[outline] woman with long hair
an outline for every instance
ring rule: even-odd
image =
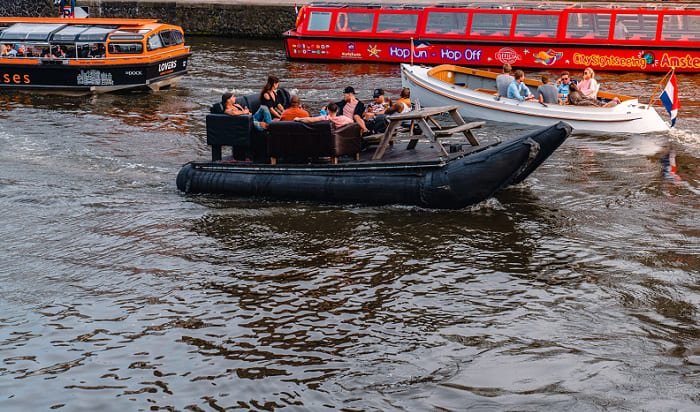
[[[263,87],[260,94],[260,104],[268,107],[273,119],[279,119],[285,108],[277,101],[277,91],[280,82],[279,78],[271,74],[268,78],[267,83]]]

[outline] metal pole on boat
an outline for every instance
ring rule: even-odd
[[[413,63],[414,49],[414,40],[412,36],[410,39],[411,48],[410,53],[411,54],[410,59],[411,66],[413,66],[414,62]]]
[[[658,99],[657,93],[661,87],[662,90],[665,86],[665,84],[668,80],[675,69],[675,67],[672,67],[670,71],[664,75],[664,76],[661,80],[656,86],[650,98],[650,100],[647,106],[647,110],[648,109],[653,106],[653,105]]]

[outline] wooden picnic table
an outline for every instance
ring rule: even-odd
[[[374,154],[371,160],[381,160],[387,148],[402,122],[410,121],[410,133],[413,133],[414,126],[418,126],[421,132],[419,135],[412,135],[406,150],[414,149],[419,139],[424,138],[434,143],[436,143],[443,155],[450,156],[438,140],[441,137],[448,137],[461,132],[474,147],[480,144],[471,131],[474,128],[481,127],[485,122],[476,122],[466,123],[459,113],[457,104],[449,106],[431,107],[422,108],[405,113],[395,114],[388,117],[389,121],[386,131],[382,137]],[[439,115],[448,113],[456,124],[455,127],[447,128],[443,128],[433,117]],[[435,126],[433,127],[427,122],[429,121]]]

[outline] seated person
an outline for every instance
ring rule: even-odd
[[[7,51],[7,55],[10,57],[16,57],[21,56],[20,52],[19,54],[20,46],[19,44],[15,44],[14,47],[10,45],[8,46],[9,50]]]
[[[545,74],[541,76],[542,85],[538,86],[536,91],[536,95],[540,103],[559,104],[558,93],[557,88],[553,85],[549,83],[549,75]]]
[[[348,124],[353,123],[352,119],[344,115],[338,115],[339,109],[336,103],[331,102],[327,105],[326,110],[328,114],[314,117],[298,117],[293,120],[297,121],[301,121],[307,123],[313,123],[321,121],[329,121],[333,127],[338,128]]]
[[[378,115],[383,114],[387,108],[391,105],[390,99],[385,99],[385,95],[383,89],[379,88],[374,90],[373,95],[374,101],[366,106],[366,109],[363,115],[363,119],[367,121],[372,119]]]
[[[390,99],[385,99],[385,95],[383,89],[379,88],[374,90],[373,95],[374,101],[368,104],[362,118],[365,120],[366,126],[372,133],[382,133],[386,128],[386,124],[384,120],[385,116],[385,112],[391,105]]]
[[[526,100],[530,101],[534,100],[534,95],[530,91],[528,87],[523,83],[524,79],[524,72],[521,70],[516,70],[514,73],[514,79],[508,87],[507,93],[507,97],[513,99],[519,100],[521,102]]]
[[[306,110],[301,107],[300,99],[297,95],[293,95],[290,99],[290,107],[284,110],[281,114],[280,120],[286,121],[290,121],[298,118],[309,117],[310,115]]]
[[[498,75],[496,78],[496,85],[498,93],[497,96],[499,97],[503,96],[507,96],[507,91],[509,86],[515,78],[511,74],[512,68],[510,64],[507,63],[503,65],[503,73]]]
[[[620,100],[616,97],[611,101],[605,104],[596,99],[585,96],[578,88],[578,86],[574,84],[570,84],[569,89],[568,100],[568,104],[573,105],[585,106],[606,107],[606,108],[613,107],[619,104]]]
[[[273,75],[269,75],[267,82],[262,89],[259,97],[261,106],[263,105],[267,107],[271,115],[275,119],[280,119],[281,114],[284,110],[283,105],[277,101],[277,92],[280,82],[279,78]]]
[[[236,97],[231,93],[224,93],[222,96],[221,102],[224,107],[224,113],[233,116],[251,114],[250,110],[236,103]],[[262,131],[268,128],[268,125],[272,120],[269,110],[266,106],[261,106],[253,116],[253,122],[254,126],[257,130]]]
[[[89,53],[90,57],[97,58],[104,57],[106,49],[105,48],[104,44],[100,43],[94,43]]]
[[[343,92],[343,100],[336,102],[340,115],[341,114],[351,119],[360,126],[363,133],[368,132],[366,125],[362,116],[365,112],[364,103],[358,100],[355,95],[355,89],[351,86],[347,86]]]
[[[577,84],[578,90],[583,93],[584,96],[596,99],[599,87],[598,83],[595,79],[595,74],[592,68],[589,67],[584,70],[583,75],[583,80]]]
[[[395,113],[406,113],[412,110],[412,104],[410,98],[410,88],[404,87],[401,91],[399,99],[385,111],[385,115],[389,115]]]
[[[566,103],[569,91],[569,86],[571,83],[576,84],[576,81],[570,78],[570,75],[568,71],[562,72],[560,77],[556,84],[558,91],[558,96],[561,102]]]

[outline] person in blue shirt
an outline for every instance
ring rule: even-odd
[[[576,84],[576,81],[570,78],[570,75],[568,71],[561,72],[561,77],[557,82],[558,96],[562,102],[566,102],[569,92],[569,88],[570,84]]]
[[[520,101],[530,100],[534,100],[534,95],[530,91],[528,87],[523,83],[524,79],[524,72],[521,70],[517,70],[513,73],[514,77],[514,81],[508,86],[507,97],[512,99],[516,99]]]

